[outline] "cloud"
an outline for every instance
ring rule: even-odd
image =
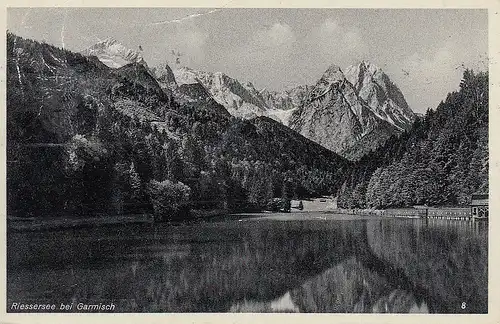
[[[362,59],[367,55],[368,50],[360,30],[355,27],[342,25],[339,22],[332,18],[328,18],[313,30],[311,40],[314,42],[321,52],[322,56],[333,57],[341,61],[347,57]]]
[[[229,54],[233,57],[238,57],[239,61],[251,64],[265,64],[270,67],[274,66],[275,68],[289,60],[292,53],[293,46],[297,39],[295,34],[291,27],[287,24],[278,22],[254,32],[248,39],[246,43],[242,44],[235,44]],[[240,61],[242,57],[247,61]]]
[[[186,22],[182,24],[170,24],[170,29],[162,32],[163,40],[154,44],[146,48],[143,54],[148,62],[153,66],[156,64],[162,64],[166,61],[173,65],[178,61],[181,66],[189,66],[197,68],[206,61],[206,56],[210,34],[197,26],[193,23]],[[152,33],[148,38],[153,39],[156,35]],[[174,51],[180,55],[170,54]]]
[[[448,93],[458,88],[461,79],[465,68],[482,69],[480,66],[480,53],[478,53],[478,59],[471,57],[465,53],[458,47],[451,43],[446,43],[434,51],[426,55],[418,52],[403,58],[394,64],[390,75],[402,90],[410,106],[414,111],[423,112],[428,108],[436,108],[440,101],[445,99]]]
[[[440,80],[443,81],[449,80],[454,75],[460,74],[461,73],[454,68],[458,66],[458,59],[455,57],[453,48],[449,44],[440,48],[429,57],[424,57],[419,53],[415,53],[405,58],[402,63],[402,67],[413,77],[423,78],[434,83]]]
[[[365,52],[365,46],[362,40],[362,38],[358,31],[349,31],[344,34],[343,39],[348,50],[353,51]]]
[[[266,84],[270,78],[279,79],[283,79],[283,71],[287,71],[294,64],[292,59],[296,49],[297,41],[297,37],[293,29],[288,23],[277,22],[251,30],[247,35],[247,38],[241,42],[234,42],[228,45],[227,50],[218,52],[216,57],[212,57],[217,63],[213,65],[215,70],[228,72],[227,64],[231,65],[230,76],[237,78],[241,81],[250,80],[255,84]]]
[[[337,21],[336,21],[331,18],[328,18],[320,25],[319,30],[320,35],[324,35],[327,36],[332,35],[338,32],[339,28]]]
[[[172,39],[170,45],[171,49],[182,52],[182,56],[180,59],[183,65],[194,65],[201,64],[205,59],[207,42],[209,38],[209,34],[197,28],[179,28]]]
[[[276,23],[271,26],[267,28],[257,31],[252,40],[250,45],[257,46],[257,47],[261,46],[268,47],[276,46],[289,45],[296,41],[296,37],[291,27],[288,24]]]

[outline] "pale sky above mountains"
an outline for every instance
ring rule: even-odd
[[[7,17],[7,28],[19,36],[45,42],[74,51],[81,51],[101,40],[112,37],[131,49],[143,49],[142,54],[150,67],[166,61],[175,69],[177,59],[170,51],[180,52],[180,65],[213,72],[221,71],[243,82],[250,81],[258,88],[280,89],[301,84],[314,84],[330,64],[335,64],[344,67],[362,60],[367,60],[382,68],[401,89],[414,112],[423,112],[429,107],[435,108],[448,92],[457,89],[464,67],[486,71],[488,52],[488,19],[486,10],[446,9],[212,9],[136,8],[123,9],[105,8],[10,8]]]

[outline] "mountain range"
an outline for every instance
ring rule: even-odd
[[[176,92],[188,88],[193,89],[197,87],[200,96],[210,96],[233,116],[245,119],[250,119],[260,116],[265,116],[273,119],[298,132],[302,135],[351,160],[356,160],[381,145],[391,136],[409,129],[417,117],[408,106],[401,91],[379,67],[367,61],[362,62],[348,67],[344,70],[334,64],[328,68],[315,85],[303,85],[281,91],[272,91],[265,89],[258,89],[250,82],[242,82],[221,72],[209,72],[192,69],[188,67],[180,67],[173,69],[167,64],[152,68],[151,72],[164,88]],[[94,55],[107,66],[115,68],[132,63],[147,65],[139,52],[127,49],[114,40],[106,40],[95,45],[83,52],[84,55]]]
[[[180,209],[263,210],[275,196],[287,199],[337,194],[339,206],[351,208],[405,206],[416,204],[468,204],[471,193],[488,188],[488,74],[466,71],[458,92],[451,93],[435,111],[429,110],[423,117],[415,115],[407,105],[401,92],[381,69],[366,61],[344,69],[331,64],[314,85],[305,85],[279,92],[257,88],[249,82],[243,83],[222,73],[201,72],[184,67],[172,69],[169,65],[150,67],[139,52],[127,49],[114,40],[103,41],[80,54],[7,33],[7,206],[9,215],[35,215],[154,212],[161,215],[184,215]]]
[[[114,53],[105,53],[106,60],[101,61],[95,56],[87,56],[7,33],[7,115],[8,205],[9,215],[27,216],[107,213],[112,214],[154,212],[163,217],[185,217],[179,209],[263,209],[273,197],[308,197],[327,194],[339,189],[351,163],[340,156],[266,116],[244,119],[235,117],[219,103],[202,83],[177,83],[174,72],[165,66],[160,77],[137,55],[111,42]],[[120,66],[108,60],[123,52],[136,61]],[[96,46],[101,54],[104,47]]]

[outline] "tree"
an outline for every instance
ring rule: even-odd
[[[289,213],[291,210],[291,201],[288,199],[282,199],[281,202],[281,206],[280,210],[283,212]]]
[[[184,170],[184,166],[183,162],[178,153],[177,145],[172,141],[167,140],[162,147],[163,157],[165,161],[164,177],[169,180],[174,181],[181,180],[183,176]]]
[[[184,170],[185,172],[185,177],[190,178],[198,178],[200,171],[204,169],[204,155],[200,147],[198,142],[189,135],[188,135],[183,138],[181,150],[181,156],[184,162],[185,166]]]
[[[187,202],[190,198],[191,190],[188,186],[180,182],[175,183],[169,180],[165,180],[161,182],[152,179],[148,184],[147,189],[149,198],[153,208],[156,218],[160,220],[168,220],[185,218],[188,211]]]

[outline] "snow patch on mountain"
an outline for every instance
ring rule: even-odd
[[[243,83],[221,72],[208,72],[191,69],[192,68],[183,67],[173,71],[177,85],[190,84],[201,84],[214,99],[218,103],[225,107],[230,114],[236,117],[247,119],[263,116],[269,117],[286,125],[294,109],[299,103],[284,92],[282,93],[257,90],[251,82],[247,82]]]
[[[112,38],[108,38],[108,39],[101,41],[90,47],[82,52],[83,55],[90,56],[95,56],[103,63],[109,67],[114,68],[119,68],[125,65],[132,63],[138,63],[143,65],[147,67],[146,63],[140,52],[127,48],[116,40]]]
[[[292,115],[297,109],[298,108],[294,108],[286,110],[280,109],[273,109],[269,110],[266,112],[266,116],[279,122],[286,126],[289,126],[289,122]]]

